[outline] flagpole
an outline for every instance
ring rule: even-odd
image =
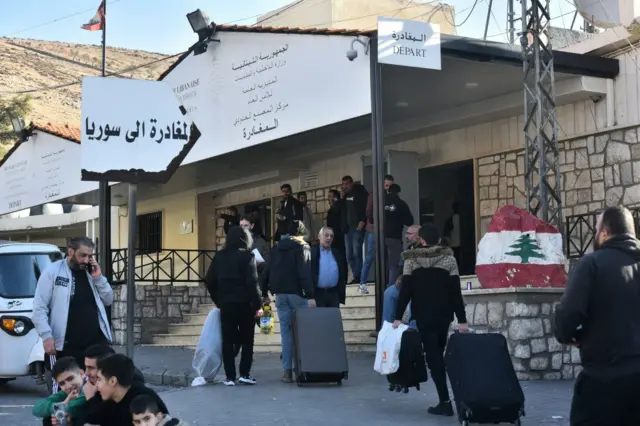
[[[107,25],[106,18],[107,0],[103,0],[103,11],[102,34],[102,77],[106,77],[106,27]]]
[[[99,184],[98,200],[99,204],[99,237],[98,252],[100,264],[103,275],[110,282],[112,278],[111,237],[111,196],[110,187],[108,182],[101,181]],[[102,77],[106,77],[106,12],[107,0],[104,0],[102,4],[102,65],[101,73]],[[111,324],[111,305],[106,309],[109,322]]]

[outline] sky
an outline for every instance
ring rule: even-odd
[[[107,30],[107,45],[170,54],[174,54],[185,50],[198,40],[186,18],[186,14],[199,8],[209,15],[212,20],[219,24],[228,23],[249,25],[255,23],[257,16],[290,3],[292,0],[110,0],[107,6],[108,25]],[[100,0],[26,0],[14,1],[2,0],[0,6],[0,37],[13,37],[87,44],[101,44],[101,33],[82,30],[81,25],[89,21],[100,4]],[[469,19],[458,28],[458,34],[466,37],[483,38],[489,0],[480,0]],[[488,39],[506,42],[506,0],[493,0],[493,14],[489,19]],[[552,25],[566,28],[571,25],[574,9],[573,0],[554,0],[550,12],[554,18]],[[443,0],[456,8],[456,24],[461,24],[468,16],[475,0]],[[404,4],[429,3],[437,3],[429,0],[403,0]],[[514,0],[519,15],[521,2]],[[583,22],[579,18],[576,22],[576,30]],[[307,0],[317,2],[322,2],[330,0]],[[386,15],[393,15],[393,10]]]

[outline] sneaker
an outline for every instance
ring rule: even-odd
[[[243,384],[251,385],[255,385],[257,383],[256,379],[248,375],[240,377],[238,381]]]
[[[451,402],[449,401],[447,402],[440,402],[437,406],[431,407],[428,408],[428,413],[434,415],[449,416],[453,416],[454,414]]]
[[[223,381],[223,384],[226,386],[235,386],[235,380],[227,378]]]
[[[360,284],[359,289],[360,294],[364,294],[363,295],[369,294],[369,292],[366,284]]]
[[[282,382],[285,383],[292,383],[293,381],[292,374],[292,370],[285,370],[282,378],[281,379]]]

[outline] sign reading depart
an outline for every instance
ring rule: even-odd
[[[95,181],[112,181],[132,183],[144,182],[166,183],[185,158],[201,134],[171,88],[166,82],[94,77],[84,77],[82,91],[82,154],[81,158],[82,180]]]
[[[440,28],[439,24],[393,18],[378,17],[378,63],[429,69],[441,70],[441,55]]]

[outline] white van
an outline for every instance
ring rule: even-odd
[[[37,282],[41,273],[52,263],[62,258],[62,253],[56,245],[37,243],[27,243],[8,241],[0,241],[0,385],[21,376],[35,376],[38,384],[50,383],[45,377],[44,364],[44,350],[42,341],[38,335],[31,320],[33,309],[33,303]]]

